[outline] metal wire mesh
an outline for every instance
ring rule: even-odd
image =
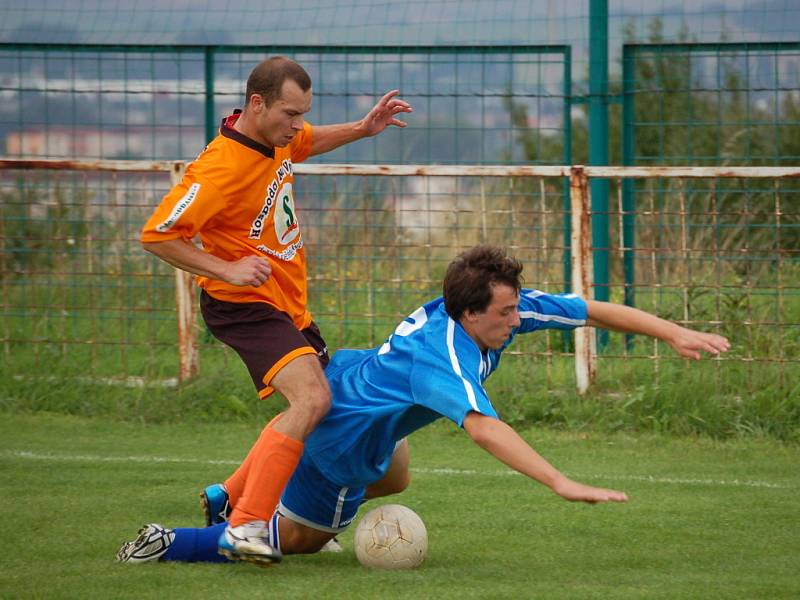
[[[139,158],[168,159],[194,157],[204,144],[204,57],[202,53],[166,48],[156,51],[145,49],[96,51],[86,48],[44,47],[38,48],[0,51],[0,71],[3,75],[2,91],[5,101],[0,109],[0,130],[7,155],[73,158]]]
[[[645,44],[624,46],[624,137],[625,141],[624,164],[684,164],[715,165],[722,164],[793,165],[800,160],[800,42],[764,43],[671,44]]]
[[[297,59],[308,71],[314,83],[314,101],[307,120],[315,124],[351,122],[361,118],[385,92],[398,87],[416,110],[405,131],[394,127],[377,137],[345,146],[318,159],[327,162],[437,163],[500,164],[515,163],[552,164],[570,163],[570,58],[566,46],[469,47],[312,47],[90,46],[0,44],[0,92],[5,100],[0,107],[0,141],[9,157],[164,159],[192,159],[216,133],[220,119],[242,106],[245,82],[252,68],[267,55],[284,54]]]
[[[138,243],[138,230],[170,185],[167,174],[22,170],[0,171],[0,191],[2,195],[1,276],[3,294],[2,339],[6,367],[18,374],[129,380],[174,380],[178,375],[177,330],[173,270],[143,252]],[[563,187],[560,180],[462,177],[338,177],[305,175],[298,180],[298,196],[305,204],[300,213],[309,254],[311,308],[331,347],[371,347],[383,341],[401,319],[422,303],[440,294],[443,269],[457,252],[478,242],[509,244],[525,263],[529,280],[563,289],[564,233]],[[560,336],[543,336],[517,351],[548,356],[561,352]],[[202,362],[231,359],[205,330],[200,336]]]
[[[172,270],[141,251],[136,240],[141,224],[170,185],[167,174],[2,170],[1,271],[3,299],[1,332],[5,365],[15,374],[153,379],[175,378],[178,365]],[[608,215],[613,225],[611,299],[621,303],[627,292],[639,307],[697,329],[719,331],[734,341],[733,351],[714,365],[720,389],[740,394],[767,378],[789,394],[800,368],[800,222],[798,178],[730,176],[730,168],[711,169],[704,177],[672,176],[659,170],[626,172],[624,168],[597,168],[593,176],[609,177],[616,204]],[[311,308],[331,347],[375,347],[389,335],[397,322],[425,301],[440,294],[440,281],[446,265],[458,251],[483,241],[507,246],[524,262],[526,285],[555,293],[564,289],[563,264],[565,256],[563,176],[479,176],[474,168],[457,167],[447,176],[419,176],[410,167],[385,167],[386,176],[324,175],[326,165],[298,166],[299,214],[309,252]],[[680,360],[661,343],[638,338],[632,344],[615,334],[600,358],[600,380],[658,381],[664,372],[683,373]],[[522,336],[507,357],[519,368],[538,369],[538,384],[556,389],[573,379],[559,333]],[[201,334],[201,364],[232,359],[208,334]],[[633,210],[624,206],[621,188],[624,181],[634,182],[640,199]],[[625,283],[626,255],[636,270],[635,284]],[[635,219],[636,241],[625,235],[626,219]],[[500,389],[516,389],[512,376]]]
[[[337,177],[332,185],[320,185],[321,176],[302,176],[298,192],[315,206],[300,213],[306,223],[306,236],[312,275],[311,301],[334,346],[375,346],[384,340],[400,320],[424,302],[441,294],[441,282],[446,266],[458,252],[480,242],[509,245],[526,266],[526,278],[530,282],[562,289],[565,250],[562,182],[556,179],[461,177]],[[322,190],[330,188],[321,199],[310,190]]]
[[[717,376],[721,388],[741,394],[762,383],[766,372],[789,389],[800,362],[800,195],[798,179],[701,178],[699,179],[657,178],[636,181],[636,208],[625,207],[622,180],[613,181],[615,205],[609,216],[613,226],[611,298],[621,302],[626,298],[639,307],[693,328],[710,329],[726,335],[735,344],[730,358],[739,362],[744,371],[732,379],[728,368]],[[602,360],[620,357],[654,358],[654,372],[658,374],[658,362],[672,355],[659,349],[659,344],[638,342],[635,350],[621,341],[604,352]]]
[[[169,179],[163,174],[13,170],[0,172],[0,191],[2,211],[0,251],[3,306],[2,329],[4,361],[13,373],[53,376],[88,376],[102,378],[144,377],[149,378],[175,377],[177,363],[174,314],[175,306],[171,269],[144,259],[137,240],[137,229],[169,186]]]

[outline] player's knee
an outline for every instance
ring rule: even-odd
[[[329,390],[325,388],[319,388],[310,395],[307,403],[309,416],[308,422],[315,425],[321,421],[329,411],[331,406],[331,395]]]
[[[308,554],[316,552],[316,551],[312,549],[314,547],[308,542],[304,540],[300,541],[297,541],[293,544],[292,544],[291,548],[287,548],[285,543],[282,542],[283,550],[285,554]]]
[[[407,470],[404,472],[395,472],[381,480],[373,484],[366,489],[366,499],[372,499],[402,493],[410,484],[410,475]]]
[[[331,395],[328,389],[321,386],[312,386],[303,393],[290,400],[290,408],[297,416],[302,415],[301,420],[312,428],[316,426],[324,417],[330,409],[331,403]]]
[[[393,494],[397,494],[402,492],[408,488],[411,480],[410,474],[407,470],[393,479],[391,489],[389,493]]]
[[[308,541],[303,552],[301,553],[307,554],[311,554],[315,553],[320,552],[327,542],[327,540],[325,541],[313,540],[315,541]]]
[[[326,539],[321,539],[317,536],[296,536],[292,541],[289,548],[284,547],[288,554],[313,554],[319,552],[324,547],[328,540]]]

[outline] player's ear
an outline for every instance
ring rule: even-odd
[[[248,107],[252,112],[256,113],[260,113],[266,107],[263,96],[259,94],[253,93],[248,99]]]
[[[480,313],[476,311],[469,310],[465,310],[462,315],[462,318],[466,320],[467,322],[472,323],[476,322]]]

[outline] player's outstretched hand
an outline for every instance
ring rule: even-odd
[[[252,256],[248,256],[236,261],[230,262],[225,274],[225,280],[229,283],[236,286],[251,286],[258,287],[268,280],[271,274],[271,266],[268,260],[264,257]]]
[[[575,502],[584,502],[592,504],[606,502],[627,502],[629,497],[623,492],[606,489],[598,488],[586,485],[565,478],[553,488],[553,491],[564,499]]]
[[[361,125],[368,136],[373,136],[383,131],[387,126],[392,125],[399,127],[406,127],[406,123],[396,118],[399,113],[409,113],[413,111],[412,107],[402,99],[395,97],[399,94],[399,90],[392,90],[384,95],[363,119]]]
[[[701,359],[701,351],[703,351],[716,356],[723,352],[730,350],[730,343],[725,337],[715,334],[695,331],[684,327],[680,327],[676,335],[667,340],[671,347],[680,355],[686,358],[697,360]]]

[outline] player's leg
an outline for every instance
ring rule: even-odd
[[[207,527],[228,521],[234,505],[237,503],[243,492],[246,480],[252,463],[257,453],[252,447],[246,458],[236,470],[223,484],[219,483],[209,485],[200,494],[201,503]],[[267,426],[266,430],[278,420],[280,419],[283,413],[279,413]]]
[[[316,553],[336,534],[334,532],[321,530],[296,522],[276,512],[269,521],[265,530],[265,535],[271,545],[280,551],[282,555]],[[218,562],[226,560],[218,551],[217,540],[225,526],[220,524],[210,528],[177,528],[173,530],[174,538],[168,550],[159,560],[165,561],[201,562]]]
[[[320,551],[341,551],[341,547],[335,541],[336,534],[343,532],[352,522],[363,500],[365,487],[343,487],[327,479],[308,458],[304,456],[282,495],[278,510],[280,521],[281,548],[288,553],[312,553]]]
[[[278,514],[279,542],[281,551],[285,554],[305,554],[316,553],[323,549],[329,541],[337,535],[333,532],[320,530],[294,521],[289,518]]]
[[[366,488],[365,499],[371,499],[399,493],[405,490],[410,483],[409,462],[409,450],[407,438],[405,438],[396,444],[389,468],[383,478],[376,482],[370,485]]]
[[[220,551],[230,558],[237,558],[254,562],[276,561],[280,559],[280,551],[263,543],[265,522],[274,511],[282,491],[297,466],[303,451],[303,441],[327,412],[330,404],[330,392],[317,356],[303,353],[288,362],[268,381],[269,385],[283,394],[289,402],[289,407],[278,421],[266,427],[253,449],[253,454],[240,497],[235,503],[229,519],[229,524],[219,542]]]
[[[219,553],[218,541],[225,528],[225,523],[205,528],[166,528],[157,524],[147,524],[139,530],[136,539],[124,543],[116,555],[117,561],[132,564],[139,564],[147,562],[228,562],[229,558]],[[284,554],[301,554],[318,552],[335,536],[333,532],[319,530],[293,521],[276,513],[267,525],[265,534],[270,544]]]
[[[234,503],[229,523],[234,527],[253,521],[265,521],[274,511],[282,491],[295,469],[302,453],[304,440],[328,410],[330,403],[330,392],[319,362],[315,355],[301,355],[290,361],[270,380],[270,385],[283,394],[289,402],[289,406],[280,419],[267,426],[252,450],[241,495]],[[226,483],[230,495],[234,498],[236,490]]]
[[[266,523],[262,534],[266,543],[276,550],[278,556],[285,554],[314,553],[324,548],[336,534],[345,530],[353,520],[363,499],[365,489],[343,487],[327,479],[307,458],[300,461],[281,498],[279,509]],[[225,534],[226,524],[221,523],[212,527],[166,530],[171,539],[165,544],[140,535],[139,546],[142,550],[139,555],[146,555],[148,560],[177,561],[189,562],[218,560],[215,555],[218,551],[224,555],[230,557],[226,549],[216,541]],[[232,557],[249,561],[249,555]],[[121,555],[125,548],[135,542],[128,542],[120,551]]]
[[[262,303],[237,304],[218,301],[204,293],[201,297],[202,314],[211,332],[219,339],[236,350],[246,365],[262,400],[277,389],[287,397],[290,406],[279,422],[267,425],[252,450],[250,457],[229,493],[239,496],[229,517],[229,525],[220,539],[220,550],[245,560],[270,562],[280,560],[280,554],[263,541],[266,523],[273,513],[283,488],[291,475],[302,453],[303,441],[329,408],[330,393],[319,361],[327,362],[327,349],[315,325],[300,332],[286,314]]]
[[[213,484],[206,487],[200,494],[201,503],[207,527],[229,520],[233,508],[242,496],[250,467],[258,454],[256,448],[259,444],[260,438],[273,425],[282,417],[283,413],[280,413],[269,423],[242,463],[230,477],[222,484]]]
[[[203,508],[207,527],[227,522],[231,511],[241,495],[253,457],[252,450],[243,463],[229,479],[223,484],[213,484],[206,487],[201,494],[201,504]],[[341,552],[342,548],[334,534],[319,536],[311,529],[305,534],[290,533],[291,539],[306,551]],[[282,416],[278,415],[273,422]]]
[[[281,419],[274,424],[274,429],[292,438],[304,440],[330,410],[331,392],[320,361],[313,355],[304,355],[293,360],[278,372],[271,381],[271,385],[286,397],[290,405],[283,414]]]
[[[409,464],[409,449],[408,442],[405,438],[397,443],[389,468],[383,478],[366,488],[365,500],[399,493],[405,490],[410,483]],[[238,497],[235,492],[229,496],[228,487],[237,491],[239,483],[235,480],[241,477],[251,462],[251,453],[232,477],[227,480],[225,484],[214,484],[206,488],[202,494],[208,526],[226,521],[228,516],[226,509],[236,503]],[[327,535],[331,532],[321,532],[297,523],[293,525],[281,525],[288,528],[286,534],[289,538],[288,548],[290,553],[301,553],[323,551],[341,552],[341,547],[333,534]],[[216,517],[215,522],[209,522],[209,514]],[[285,546],[280,546],[283,552]]]

